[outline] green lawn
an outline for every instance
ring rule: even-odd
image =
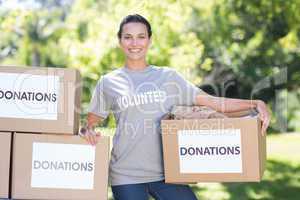
[[[200,183],[191,185],[199,200],[239,200],[258,199],[291,200],[295,200],[300,199],[300,133],[287,133],[289,134],[271,135],[267,137],[267,161],[266,170],[262,181],[258,183]],[[109,187],[109,199],[112,200],[112,195]]]

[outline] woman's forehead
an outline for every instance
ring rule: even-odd
[[[145,25],[142,23],[135,22],[132,22],[125,24],[122,29],[123,29],[122,32],[124,34],[138,34],[142,33],[147,34],[147,29],[146,25]]]

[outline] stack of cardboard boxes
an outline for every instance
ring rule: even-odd
[[[81,80],[79,72],[73,69],[16,67],[4,67],[0,66],[0,159],[0,198],[27,199],[86,199],[107,199],[108,160],[109,154],[109,138],[103,136],[96,146],[89,145],[78,136],[81,84]]]

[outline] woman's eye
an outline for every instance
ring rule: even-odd
[[[123,37],[126,39],[130,39],[130,37],[128,36]]]

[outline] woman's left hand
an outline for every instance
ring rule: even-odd
[[[256,106],[256,108],[259,113],[259,117],[262,121],[262,132],[263,136],[265,134],[270,122],[270,115],[269,113],[266,105],[263,101],[259,100],[258,99]]]

